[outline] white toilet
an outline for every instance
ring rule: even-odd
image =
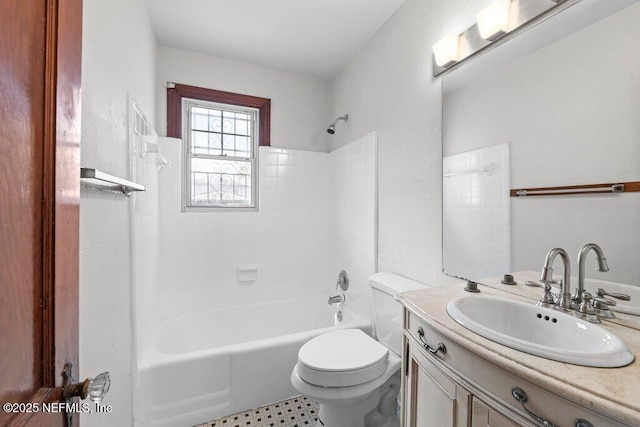
[[[294,388],[303,395],[320,404],[317,427],[376,427],[386,425],[389,417],[396,415],[396,400],[400,387],[400,373],[402,349],[402,305],[395,300],[397,293],[428,287],[422,284],[391,273],[376,273],[369,278],[373,296],[374,312],[374,322],[373,329],[378,341],[358,329],[346,329],[334,331],[315,337],[301,347],[296,364],[291,375],[291,381]]]

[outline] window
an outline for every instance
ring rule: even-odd
[[[257,110],[247,108],[234,108],[230,105],[204,102],[183,98],[184,126],[183,136],[185,151],[185,193],[186,207],[243,208],[255,208],[256,178],[256,158]]]
[[[182,138],[184,147],[183,190],[183,210],[257,210],[257,162],[258,146],[269,145],[270,100],[268,99],[176,84],[167,84],[167,110],[168,136]]]

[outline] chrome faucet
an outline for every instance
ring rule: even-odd
[[[571,311],[570,276],[570,262],[569,257],[566,251],[560,248],[551,249],[546,256],[540,279],[544,283],[549,284],[553,283],[553,270],[552,266],[556,256],[559,254],[563,262],[563,279],[560,283],[560,289],[557,302],[556,303],[556,308],[563,311]]]
[[[595,250],[597,258],[596,271],[600,271],[604,272],[609,271],[606,259],[600,247],[596,244],[592,243],[588,243],[582,247],[579,253],[578,260],[578,283],[574,299],[575,308],[577,308],[583,299],[584,288],[585,264],[586,257],[590,250]]]
[[[335,296],[329,297],[328,302],[329,305],[331,305],[335,303],[339,303],[337,304],[344,302],[346,299],[345,295],[343,294],[339,295],[337,295]]]

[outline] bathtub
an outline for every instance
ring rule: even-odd
[[[192,425],[290,397],[297,394],[290,384],[291,371],[296,362],[299,348],[307,341],[317,335],[339,328],[359,328],[371,333],[371,322],[346,307],[342,308],[342,322],[336,319],[336,306],[328,306],[326,294],[303,298],[253,305],[207,310],[171,317],[160,323],[154,334],[153,347],[145,356],[139,370],[135,405],[138,406],[136,424],[142,426],[163,426]]]

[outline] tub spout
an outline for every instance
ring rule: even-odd
[[[343,294],[339,295],[337,295],[335,296],[329,297],[328,302],[329,306],[330,305],[337,303],[341,303],[345,301],[346,299],[345,295]]]

